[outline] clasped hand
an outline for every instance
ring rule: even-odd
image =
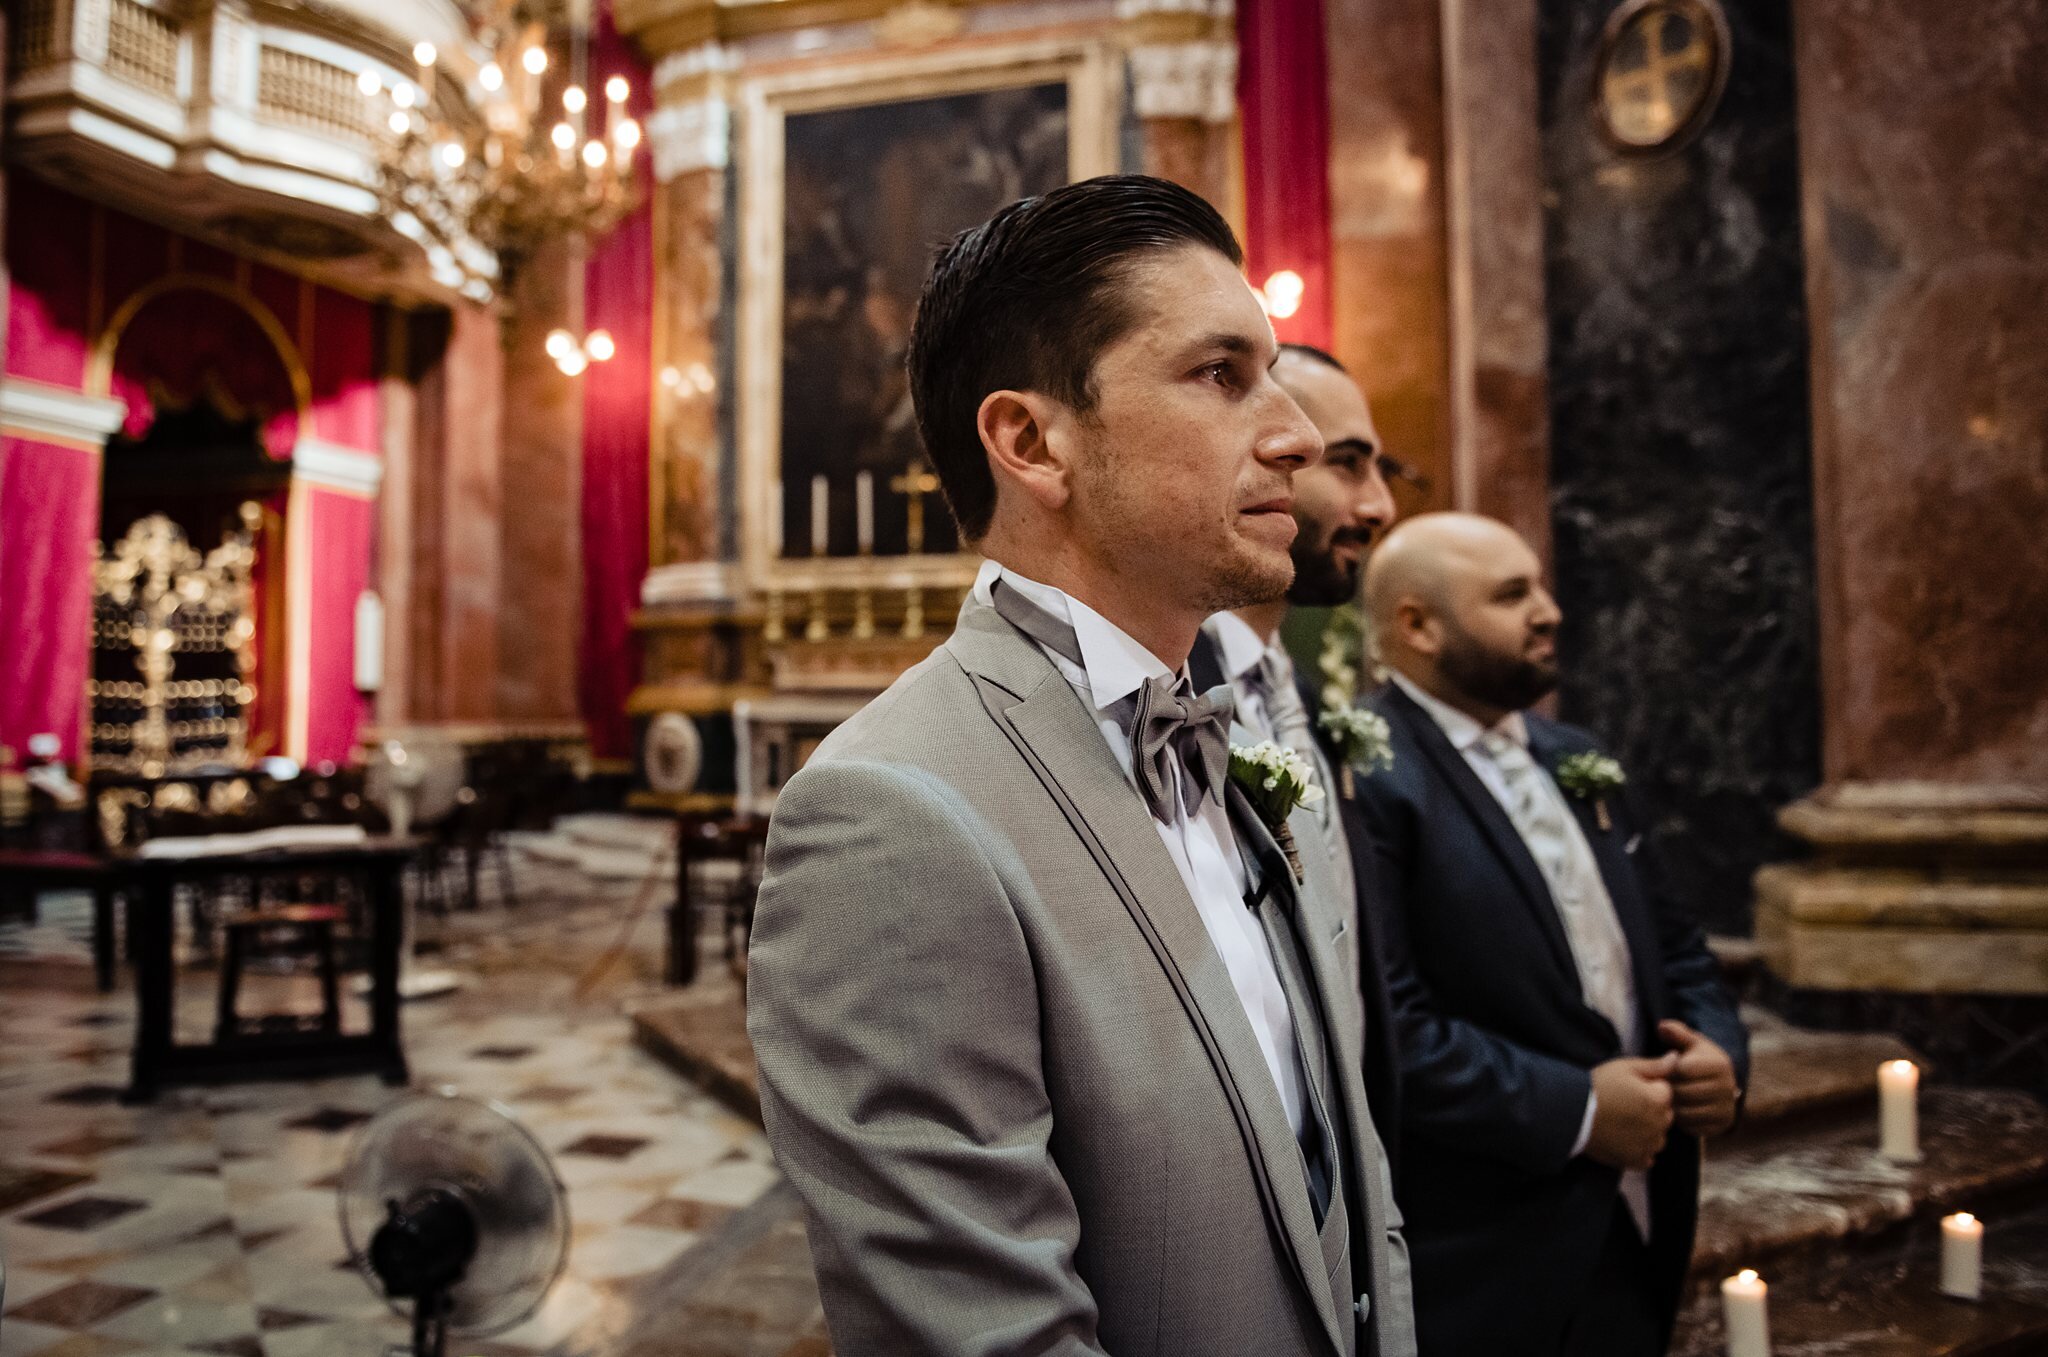
[[[1672,1127],[1702,1137],[1729,1130],[1735,1119],[1738,1092],[1732,1060],[1718,1044],[1678,1020],[1664,1020],[1657,1030],[1670,1049],[1659,1057],[1614,1059],[1595,1067],[1591,1073],[1596,1102],[1594,1124],[1584,1152],[1596,1161],[1623,1169],[1647,1169],[1661,1150]]]

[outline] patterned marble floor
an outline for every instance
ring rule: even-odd
[[[134,1008],[129,994],[93,994],[65,911],[31,940],[18,935],[0,953],[0,1253],[7,1265],[0,1357],[98,1357],[102,1354],[228,1354],[232,1357],[373,1357],[407,1331],[348,1264],[332,1187],[356,1128],[400,1093],[365,1077],[171,1092],[147,1109],[120,1106]],[[721,1223],[777,1184],[762,1134],[631,1045],[626,1006],[653,991],[658,927],[652,912],[630,929],[631,890],[521,872],[519,910],[490,909],[448,921],[444,960],[473,978],[459,994],[406,1007],[404,1036],[417,1087],[445,1086],[500,1101],[549,1148],[568,1193],[574,1235],[567,1271],[537,1315],[493,1339],[452,1344],[450,1353],[516,1356],[544,1351],[625,1308],[636,1282],[676,1265]],[[180,1031],[203,1030],[210,1017],[212,972],[199,969],[182,978]],[[247,992],[253,1005],[290,1002],[307,981],[273,976]]]

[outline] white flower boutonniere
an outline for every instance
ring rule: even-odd
[[[1579,798],[1594,800],[1597,823],[1603,832],[1612,828],[1606,800],[1607,796],[1619,790],[1626,783],[1626,775],[1617,760],[1596,751],[1586,751],[1570,756],[1559,762],[1556,779],[1563,789]]]
[[[1380,768],[1392,768],[1391,730],[1384,718],[1370,710],[1345,704],[1326,708],[1319,718],[1319,725],[1337,749],[1340,759],[1339,774],[1342,794],[1348,800],[1355,795],[1354,768],[1369,774]]]
[[[1297,807],[1315,806],[1323,799],[1324,791],[1315,785],[1313,765],[1296,752],[1271,740],[1248,746],[1232,744],[1228,770],[1284,852],[1297,882],[1303,880],[1303,870],[1288,818]]]

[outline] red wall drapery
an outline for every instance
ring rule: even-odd
[[[1322,0],[1239,0],[1235,14],[1239,47],[1238,94],[1241,117],[1248,277],[1259,287],[1275,272],[1291,268],[1306,284],[1300,309],[1290,318],[1274,318],[1276,335],[1284,342],[1303,342],[1327,349],[1333,343],[1330,204],[1328,177],[1330,122],[1325,75],[1324,8]]]
[[[608,329],[618,346],[613,360],[592,364],[584,373],[582,532],[584,621],[579,663],[579,704],[597,757],[616,758],[629,754],[632,739],[624,705],[638,677],[639,647],[630,623],[648,567],[652,312],[655,285],[651,211],[644,205],[590,251],[584,274],[586,326]],[[611,74],[624,75],[633,85],[628,109],[643,120],[649,105],[649,72],[613,28],[610,4],[600,4],[591,42],[593,91],[600,91]],[[644,195],[655,191],[644,146],[636,158]]]

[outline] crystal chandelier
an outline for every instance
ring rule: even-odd
[[[486,11],[475,19],[475,50],[443,53],[424,41],[413,48],[414,74],[389,80],[372,68],[358,76],[377,128],[384,209],[401,228],[415,221],[429,253],[453,262],[468,278],[488,284],[550,240],[570,235],[600,236],[636,207],[637,187],[633,164],[642,129],[625,111],[631,87],[623,76],[612,75],[594,101],[588,83],[587,23],[578,14],[564,24],[549,0],[485,0]],[[568,69],[563,80],[550,83],[549,33],[567,27]]]

